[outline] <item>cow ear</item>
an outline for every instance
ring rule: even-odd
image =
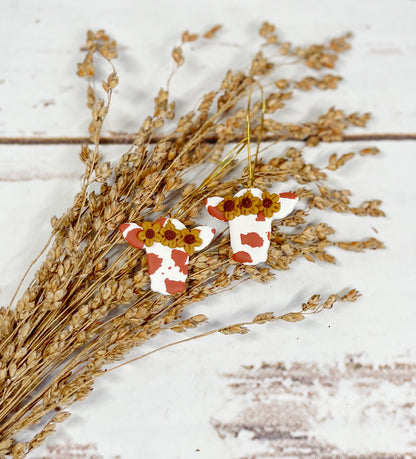
[[[228,221],[226,217],[225,216],[224,212],[220,211],[217,206],[224,199],[221,197],[210,197],[206,199],[204,203],[206,207],[209,214],[215,218],[221,221]]]
[[[291,192],[286,192],[284,193],[280,193],[279,196],[280,197],[279,201],[281,205],[280,210],[273,215],[274,220],[275,219],[281,219],[285,217],[291,213],[294,209],[299,199],[298,198],[296,194]]]
[[[157,218],[156,223],[159,223],[162,227],[165,226],[166,223],[168,219],[164,217],[162,217],[158,219]]]
[[[134,223],[124,223],[119,226],[119,229],[127,243],[133,247],[141,249],[144,247],[144,242],[138,238],[138,233],[144,228]]]
[[[173,224],[176,229],[181,230],[186,228],[186,227],[183,223],[176,219],[172,218],[168,220]],[[164,226],[163,224],[162,226]]]
[[[202,239],[202,243],[199,247],[195,247],[195,251],[199,251],[202,250],[208,246],[211,242],[215,235],[216,231],[214,228],[207,226],[199,226],[197,227],[193,228],[198,230],[200,234],[200,238]]]

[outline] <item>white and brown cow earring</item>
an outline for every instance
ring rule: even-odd
[[[255,265],[267,260],[270,243],[272,220],[277,219],[282,219],[293,211],[298,200],[297,194],[290,192],[272,194],[253,187],[255,166],[257,162],[263,125],[265,109],[265,101],[262,88],[259,84],[262,95],[263,104],[260,131],[257,142],[257,148],[254,162],[251,158],[250,141],[250,105],[251,91],[248,98],[247,119],[247,141],[249,177],[247,187],[241,190],[233,196],[229,195],[224,197],[210,197],[205,200],[205,204],[210,215],[222,221],[228,221],[230,229],[230,242],[233,252],[233,260],[247,265]]]
[[[271,224],[274,219],[281,219],[292,212],[298,200],[297,195],[291,192],[276,194],[271,194],[256,188],[244,188],[233,196],[229,195],[225,197],[211,197],[206,200],[206,205],[209,215],[223,221],[228,221],[230,229],[230,241],[233,252],[232,260],[248,265],[255,265],[267,260],[271,234]]]
[[[215,234],[215,229],[207,226],[199,226],[188,230],[183,223],[176,219],[161,218],[154,222],[145,222],[140,225],[135,223],[125,223],[118,227],[125,240],[133,247],[147,250],[148,271],[151,281],[151,290],[166,295],[172,295],[186,291],[186,281],[188,272],[189,256],[195,252],[203,249],[209,245]]]

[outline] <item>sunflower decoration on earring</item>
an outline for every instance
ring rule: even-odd
[[[181,231],[177,229],[171,220],[168,220],[165,226],[161,227],[160,232],[160,242],[165,246],[172,248],[178,247],[179,245],[178,243],[180,239],[181,235]]]
[[[181,230],[181,236],[178,242],[178,246],[183,247],[186,253],[190,255],[194,253],[197,247],[201,246],[203,242],[200,236],[201,232],[196,229],[190,229],[186,228]]]
[[[161,234],[160,236],[161,225],[158,221],[152,222],[147,221],[143,222],[141,231],[137,233],[138,239],[143,242],[146,247],[150,247],[156,242],[161,242]]]
[[[240,216],[241,214],[240,200],[238,197],[234,197],[230,195],[228,195],[223,198],[223,200],[219,203],[218,208],[225,216],[227,220],[232,220],[235,218]]]
[[[256,214],[260,211],[261,202],[259,198],[254,196],[253,195],[250,190],[247,190],[239,199],[239,204],[241,212],[241,215],[245,215]]]
[[[271,218],[274,214],[280,211],[281,206],[280,199],[279,195],[275,193],[271,194],[265,190],[262,194],[262,200],[260,204],[260,210],[267,218]]]

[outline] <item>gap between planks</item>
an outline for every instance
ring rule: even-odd
[[[0,145],[41,145],[80,144],[89,143],[89,137],[26,137],[0,137]],[[371,133],[373,134],[345,135],[342,141],[377,141],[392,140],[396,141],[407,140],[416,140],[416,133]],[[127,135],[104,136],[99,143],[108,145],[115,144],[132,144],[136,136],[125,134]],[[280,140],[278,136],[266,136],[261,140],[271,142]],[[150,143],[155,143],[165,138],[161,136],[155,136]],[[304,141],[308,139],[285,138],[284,141]],[[208,142],[214,142],[217,140],[215,136],[207,139]],[[236,138],[228,143],[241,141],[241,138]],[[253,137],[252,141],[257,141]]]

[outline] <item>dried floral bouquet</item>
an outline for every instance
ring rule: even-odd
[[[288,148],[283,155],[255,164],[253,186],[265,191],[274,183],[293,179],[300,185],[294,190],[305,205],[300,209],[277,223],[291,230],[283,232],[273,224],[267,265],[249,266],[231,261],[228,229],[217,235],[208,247],[191,257],[186,292],[171,296],[150,291],[145,253],[127,245],[118,229],[121,223],[149,220],[175,213],[186,226],[193,226],[203,207],[204,199],[213,194],[223,196],[232,194],[247,184],[249,169],[245,160],[222,161],[223,154],[229,152],[231,143],[245,139],[248,111],[252,138],[271,141],[300,140],[311,146],[342,140],[345,129],[350,125],[365,126],[370,115],[347,114],[333,108],[309,123],[287,124],[278,122],[274,114],[291,100],[295,91],[335,89],[341,77],[329,74],[294,81],[278,78],[279,68],[264,54],[267,49],[296,65],[318,70],[333,69],[339,53],[349,49],[348,34],[327,43],[303,48],[280,42],[273,25],[265,23],[260,27],[261,49],[254,57],[248,71],[228,71],[218,89],[206,92],[196,109],[180,117],[168,135],[158,134],[166,121],[175,119],[175,103],[169,100],[168,90],[161,89],[155,99],[154,114],[146,119],[132,139],[132,144],[116,165],[103,161],[99,146],[102,128],[118,78],[112,62],[117,56],[116,44],[102,31],[87,33],[85,60],[78,67],[78,75],[88,79],[88,104],[92,117],[89,127],[91,142],[82,146],[80,157],[86,167],[81,189],[71,206],[61,218],[52,217],[52,234],[45,249],[46,257],[16,307],[1,307],[0,315],[0,457],[21,458],[41,444],[70,413],[64,410],[73,403],[88,396],[96,379],[105,372],[104,367],[123,358],[130,350],[166,330],[183,332],[208,320],[203,314],[190,317],[182,315],[187,307],[213,294],[229,289],[245,278],[265,283],[273,278],[273,270],[287,270],[295,259],[303,257],[309,261],[336,262],[326,249],[333,246],[359,252],[383,247],[374,237],[361,241],[346,242],[327,239],[335,231],[325,223],[307,224],[308,210],[314,208],[361,215],[381,216],[380,201],[367,201],[359,207],[351,206],[349,190],[335,190],[325,185],[328,171],[335,171],[356,154],[331,155],[326,171],[305,162],[300,149]],[[315,294],[295,312],[277,316],[270,312],[260,313],[251,321],[201,333],[196,337],[218,332],[228,334],[248,332],[248,325],[283,319],[289,322],[301,321],[308,314],[331,308],[336,301],[354,301],[360,294],[353,290],[344,295],[334,293],[325,299]],[[184,63],[183,49],[187,42],[212,39],[218,30],[217,25],[202,37],[185,32],[180,46],[174,48],[172,55],[177,69]],[[99,98],[95,81],[97,56],[105,58],[112,70],[102,85],[105,98]],[[188,182],[185,173],[202,164],[212,175],[200,185]],[[359,151],[361,156],[377,154],[375,147]],[[241,166],[241,179],[232,178],[229,173]],[[254,97],[260,84],[264,88],[265,98]],[[252,107],[247,111],[247,96],[253,94]]]

